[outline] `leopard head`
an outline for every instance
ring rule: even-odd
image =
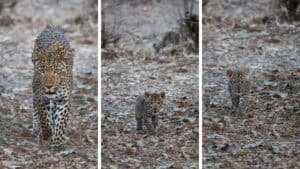
[[[230,83],[232,83],[238,93],[241,92],[241,85],[242,87],[245,82],[246,84],[249,79],[249,69],[247,68],[245,68],[241,70],[234,70],[228,69],[226,72],[226,74],[230,81]]]
[[[149,108],[156,113],[160,111],[159,110],[161,106],[162,105],[165,98],[165,92],[157,93],[153,93],[145,92],[144,95],[145,102],[147,107]]]
[[[35,74],[38,78],[41,86],[42,91],[46,94],[55,94],[60,87],[65,85],[67,76],[68,77],[70,77],[72,66],[69,64],[72,63],[73,55],[72,51],[70,51],[66,50],[62,45],[55,44],[57,45],[54,45],[46,52],[35,49],[32,56],[32,60],[34,64]]]

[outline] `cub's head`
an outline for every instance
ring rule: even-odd
[[[165,92],[157,93],[153,93],[145,92],[144,95],[145,102],[147,106],[156,113],[160,111],[159,110],[161,106],[162,105],[165,98]]]
[[[247,68],[242,69],[244,70],[234,70],[228,69],[226,72],[226,74],[232,84],[233,84],[237,91],[240,91],[241,89],[241,85],[242,87],[245,82],[246,84],[249,79],[249,69]]]
[[[32,55],[32,60],[34,65],[35,75],[36,76],[37,76],[42,89],[46,94],[55,94],[58,88],[64,84],[66,80],[67,77],[70,76],[72,70],[73,56],[73,52],[71,49],[70,51],[65,49],[63,45],[57,44],[55,44],[51,46],[51,47],[47,52],[39,50],[40,49],[35,49]]]

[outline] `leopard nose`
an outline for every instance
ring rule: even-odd
[[[50,89],[54,86],[50,85],[46,85],[44,86],[48,89]]]

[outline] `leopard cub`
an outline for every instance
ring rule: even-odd
[[[152,134],[156,134],[156,128],[158,124],[158,114],[165,98],[165,94],[164,92],[158,93],[152,93],[146,92],[142,95],[138,96],[136,103],[135,109],[136,115],[135,113],[137,124],[137,130],[142,130],[144,124],[146,127],[148,132]]]
[[[233,111],[239,113],[241,113],[246,110],[245,109],[247,105],[249,100],[249,96],[251,88],[251,85],[249,79],[249,72],[248,68],[245,68],[241,70],[240,69],[234,70],[228,69],[226,72],[227,77],[229,78],[228,87],[229,92],[231,97],[232,103]]]

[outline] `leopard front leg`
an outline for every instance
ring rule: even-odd
[[[233,96],[231,97],[232,101],[232,104],[233,112],[237,112],[239,107],[240,97],[238,96]]]
[[[48,115],[48,102],[46,100],[42,100],[38,101],[34,108],[37,114],[37,116],[33,116],[34,120],[38,120],[32,123],[36,123],[33,125],[38,125],[38,126],[39,127],[34,129],[37,130],[38,138],[40,141],[43,140],[48,140],[48,139],[51,135],[52,134],[51,130],[51,126],[49,126],[49,122],[50,123],[47,117]]]
[[[69,116],[70,107],[70,103],[69,99],[63,99],[61,100],[57,100],[55,105],[56,109],[54,115],[53,114],[54,128],[54,132],[52,138],[52,144],[55,146],[61,145],[65,140],[65,135],[67,123]]]
[[[244,111],[245,111],[249,101],[249,96],[247,95],[243,96],[241,96],[240,99],[240,104],[237,110],[238,113],[244,113]]]
[[[156,129],[156,128],[158,124],[158,116],[157,115],[153,115],[152,118],[152,123],[154,128]]]
[[[139,117],[141,118],[136,118],[136,122],[137,124],[136,123],[137,127],[137,131],[144,129],[143,128],[143,117]]]
[[[239,106],[237,111],[239,112],[237,113],[244,113],[249,103],[250,92],[251,90],[251,85],[249,81],[245,82],[244,81],[242,88],[242,93],[239,99]]]
[[[41,130],[40,127],[39,114],[37,110],[37,107],[34,103],[33,105],[32,120],[33,120],[32,122],[32,126],[33,130],[31,131],[33,131],[33,135],[38,136]]]
[[[155,130],[154,125],[153,126],[151,119],[153,118],[149,117],[145,117],[144,119],[144,123],[147,128],[147,131],[151,134],[155,134]]]

